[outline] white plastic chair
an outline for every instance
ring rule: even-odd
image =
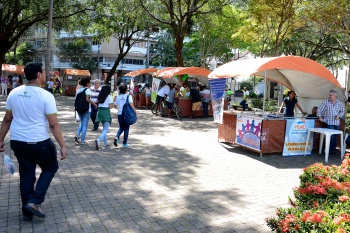
[[[343,144],[344,142],[343,149],[344,147],[343,151],[344,149],[343,154],[345,154],[346,148],[347,146],[346,141],[349,135],[347,132],[344,137],[344,139]]]

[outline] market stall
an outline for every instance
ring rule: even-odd
[[[12,75],[13,77],[16,76],[21,75],[22,80],[23,82],[24,74],[24,70],[25,66],[16,65],[6,64],[2,64],[2,72],[5,72],[7,76]],[[7,93],[11,93],[10,92],[12,88],[11,84],[9,81],[8,86]]]
[[[291,56],[277,57],[256,59],[236,61],[225,64],[214,70],[208,77],[212,79],[233,78],[245,75],[253,75],[260,76],[265,78],[265,84],[267,79],[272,80],[285,86],[289,89],[295,91],[298,97],[298,103],[304,111],[310,112],[313,106],[319,106],[323,100],[327,99],[330,90],[336,90],[338,93],[338,100],[344,103],[345,96],[339,83],[331,72],[327,68],[312,60],[303,57]],[[223,139],[232,143],[237,143],[258,152],[263,153],[282,152],[286,147],[285,141],[290,135],[287,126],[294,122],[303,126],[304,133],[308,123],[314,127],[324,127],[324,124],[314,119],[306,120],[302,118],[302,114],[297,114],[297,117],[293,119],[288,119],[276,113],[268,113],[264,111],[260,113],[224,112],[223,117],[223,123],[219,125],[218,134],[219,139]],[[291,150],[300,150],[304,148],[306,143],[296,143],[299,147],[291,148]],[[317,148],[317,143],[318,137],[316,136],[313,142],[314,148]],[[341,129],[344,129],[344,119],[341,123]],[[254,127],[251,126],[253,121]]]
[[[89,77],[91,76],[89,71],[87,70],[70,69],[66,69],[64,72],[63,77],[62,88],[64,92],[65,95],[70,96],[75,96],[76,91],[76,87],[78,79],[81,78],[88,76]]]
[[[158,72],[153,75],[163,79],[166,83],[175,83],[177,84],[181,81],[175,76],[188,75],[187,83],[189,81],[196,80],[195,85],[199,85],[197,84],[208,86],[209,84],[208,80],[208,76],[211,71],[207,69],[203,68],[195,67],[168,67]],[[183,111],[183,117],[187,117],[192,115],[192,103],[191,99],[184,97],[180,97],[178,105],[182,107]],[[211,103],[209,105],[209,116],[212,116],[213,114]],[[203,116],[203,109],[197,111],[197,116]],[[227,110],[227,102],[225,105]]]
[[[148,69],[144,69],[136,70],[132,71],[124,75],[125,76],[135,77],[139,75],[146,74],[151,74],[158,71],[156,68],[146,68]],[[148,107],[152,106],[150,104],[154,104],[153,103],[149,103],[149,104],[151,106],[146,106],[146,97],[144,93],[138,93],[135,98],[135,106],[140,108],[141,107]]]

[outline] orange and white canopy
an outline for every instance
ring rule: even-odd
[[[340,84],[332,73],[327,68],[312,60],[304,57],[294,56],[287,56],[283,57],[277,57],[243,60],[235,61],[227,63],[219,67],[209,74],[208,79],[223,78],[234,78],[239,76],[254,75],[264,77],[281,84],[296,92],[299,103],[303,110],[309,112],[311,111],[312,106],[318,106],[323,100],[328,98],[329,90],[336,90],[338,93],[338,100],[344,102],[345,97]]]
[[[144,69],[136,70],[132,71],[124,75],[124,76],[128,76],[133,77],[143,74],[151,74],[158,71],[156,68],[146,68],[148,69]]]
[[[211,71],[207,69],[198,67],[168,67],[154,74],[156,76],[166,79],[171,79],[175,81],[176,82],[178,82],[178,79],[174,78],[174,77],[178,75],[182,75],[186,74],[190,77],[196,77],[202,84],[207,85],[208,83],[208,78],[207,78]]]
[[[2,64],[2,71],[5,72],[11,72],[11,73],[24,75],[24,70],[25,66],[16,65],[6,64]]]
[[[67,69],[64,71],[64,75],[77,76],[90,76],[90,74],[89,70],[85,70],[73,69]]]

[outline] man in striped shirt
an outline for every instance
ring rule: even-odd
[[[327,128],[332,129],[339,130],[340,120],[340,118],[344,116],[344,106],[337,98],[338,93],[334,90],[329,91],[329,97],[327,100],[323,101],[318,110],[319,121],[324,122],[327,124]],[[337,140],[337,135],[332,135],[331,138],[329,152],[330,154],[334,154],[335,152],[336,147],[337,143],[336,138]]]
[[[90,86],[91,94],[90,99],[92,102],[97,104],[98,101],[97,100],[99,94],[101,90],[100,81],[99,79],[95,79],[94,81],[94,84],[91,88]],[[92,104],[91,106],[91,113],[90,117],[93,123],[93,131],[97,131],[99,126],[99,122],[96,123],[96,118],[98,110],[98,108],[95,108]]]

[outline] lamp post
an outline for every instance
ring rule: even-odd
[[[98,48],[97,61],[97,79],[99,79],[99,56],[100,48],[100,44],[98,44]]]
[[[50,72],[51,54],[51,48],[52,30],[52,25],[53,7],[53,0],[50,0],[49,5],[49,10],[48,23],[47,40],[47,48],[46,52],[45,65],[46,79],[49,80],[50,78]]]
[[[39,57],[39,54],[38,56],[37,52],[31,50],[27,50],[27,52],[32,53],[37,57]],[[35,61],[34,60],[33,58],[33,61],[34,62],[37,62]]]

